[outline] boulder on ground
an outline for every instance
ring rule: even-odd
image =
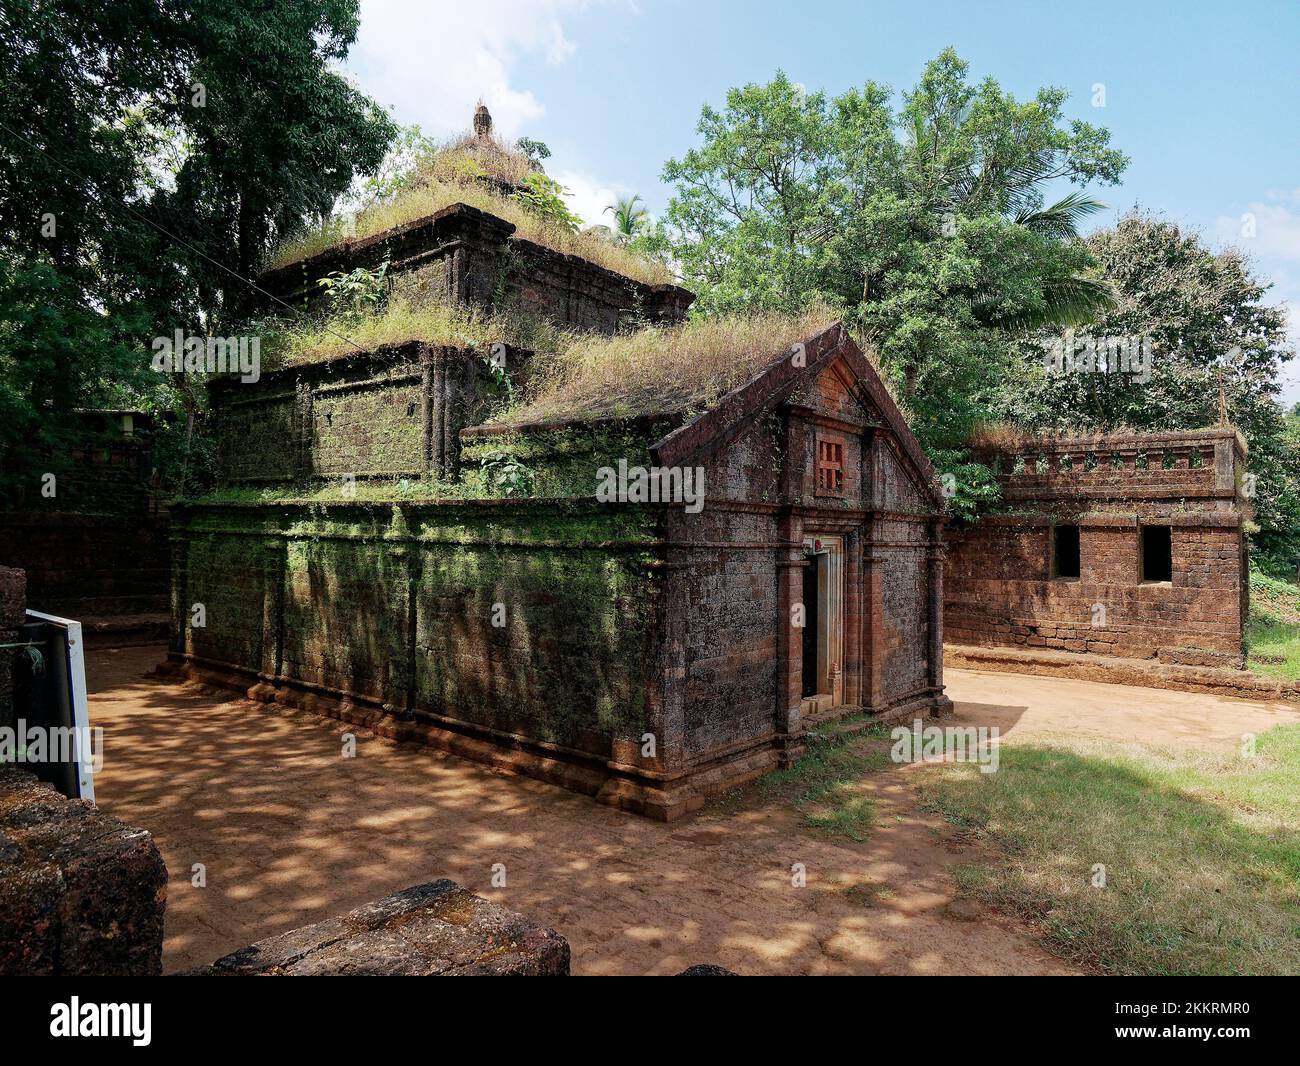
[[[338,917],[268,938],[230,954],[193,973],[208,976],[340,976],[344,975],[467,976],[540,976],[569,974],[570,950],[566,939],[517,913],[475,895],[450,880],[443,879],[409,888]]]
[[[67,799],[27,771],[4,766],[0,770],[0,975],[129,976],[160,974],[167,871],[160,853],[148,831],[129,826],[85,801]]]

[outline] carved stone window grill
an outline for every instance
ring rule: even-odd
[[[843,459],[844,447],[843,442],[824,438],[817,438],[816,495],[823,496],[844,497],[844,468]]]

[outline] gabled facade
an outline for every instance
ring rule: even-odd
[[[674,509],[668,515],[669,613],[682,619],[672,644],[674,668],[683,669],[685,686],[677,689],[686,752],[698,774],[709,776],[711,760],[729,764],[738,736],[760,737],[774,724],[778,752],[812,722],[859,708],[889,720],[929,714],[946,706],[942,688],[942,503],[928,462],[870,363],[841,327],[835,326],[802,345],[799,359],[786,356],[727,397],[715,410],[667,435],[652,450],[658,466],[703,467],[709,489],[707,507],[696,517]]]

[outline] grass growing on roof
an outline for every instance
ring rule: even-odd
[[[582,336],[550,358],[538,358],[530,385],[520,401],[496,419],[507,424],[606,417],[621,418],[679,410],[692,413],[708,409],[725,395],[790,350],[792,345],[829,326],[836,318],[828,308],[816,307],[796,316],[765,313],[696,320],[674,327],[650,327],[617,336]]]
[[[418,182],[430,180],[459,181],[485,177],[509,185],[521,185],[536,169],[526,155],[496,133],[483,137],[475,133],[465,133],[444,142],[436,150],[419,160],[414,180]]]
[[[488,149],[471,138],[459,138],[421,162],[409,181],[389,200],[364,209],[351,221],[336,217],[283,243],[272,252],[266,268],[275,268],[294,263],[352,239],[362,239],[433,214],[454,204],[462,203],[504,219],[517,227],[514,235],[564,254],[575,255],[645,284],[664,284],[676,281],[668,268],[596,233],[582,232],[540,216],[515,195],[489,184],[490,180],[517,186],[533,173],[525,157],[496,141]]]
[[[920,785],[927,804],[951,822],[977,832],[999,848],[1002,857],[993,864],[958,868],[961,889],[1032,923],[1063,958],[1111,974],[1280,974],[1300,971],[1300,724],[1273,728],[1258,738],[1256,753],[1174,750],[1071,736],[1031,745],[1003,745],[998,772],[984,775],[971,764],[946,764],[924,770]],[[1093,885],[1097,866],[1105,868],[1105,887]]]
[[[268,332],[264,341],[266,369],[296,366],[418,340],[437,345],[476,348],[498,341],[529,349],[554,349],[567,343],[568,334],[541,318],[507,312],[486,313],[474,307],[460,306],[406,292],[400,279],[388,300],[377,312],[340,314],[324,320],[308,318],[281,322]]]

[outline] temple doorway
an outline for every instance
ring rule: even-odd
[[[804,538],[804,549],[807,562],[803,572],[804,627],[802,633],[802,710],[805,715],[828,710],[844,703],[843,685],[844,545],[842,537],[810,535]]]

